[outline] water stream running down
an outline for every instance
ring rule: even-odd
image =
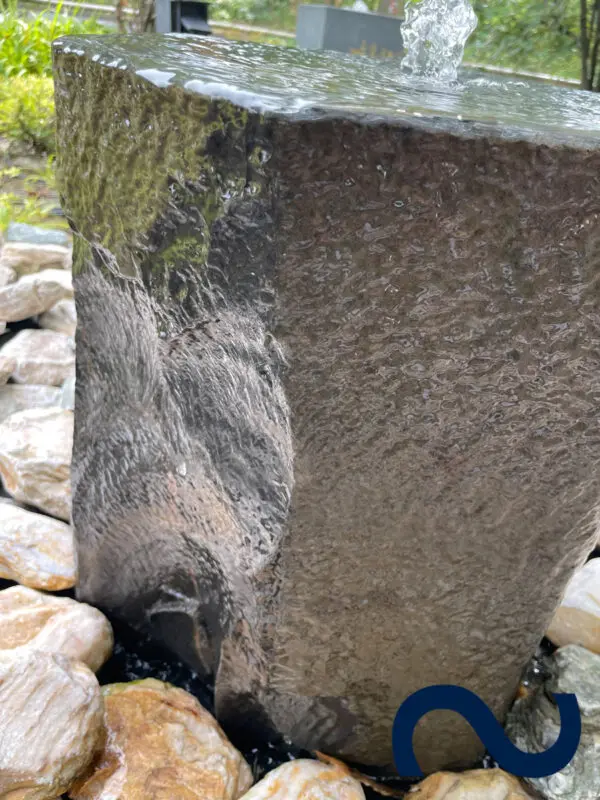
[[[478,20],[469,0],[419,0],[407,4],[404,23],[402,27],[403,38],[407,53],[402,62],[402,71],[405,75],[428,81],[446,84],[457,81],[458,70],[461,64],[467,39],[476,28]]]

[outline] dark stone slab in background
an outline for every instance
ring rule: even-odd
[[[70,39],[55,44],[55,65],[62,200],[75,235],[78,363],[74,463],[74,512],[81,575],[80,596],[155,632],[200,673],[216,674],[216,710],[230,732],[276,728],[304,746],[383,766],[391,761],[390,724],[403,697],[426,684],[457,683],[476,691],[502,717],[572,571],[592,547],[598,487],[600,368],[598,289],[600,270],[600,98],[581,93],[473,78],[453,93],[409,90],[380,62],[170,36]],[[426,769],[474,760],[481,746],[466,722],[438,711],[421,721],[414,741]]]
[[[401,30],[402,19],[391,15],[359,12],[348,8],[339,8],[322,4],[299,4],[297,11],[296,42],[298,48],[313,50],[330,50],[381,57],[401,57],[404,51]]]

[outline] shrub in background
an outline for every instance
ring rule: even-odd
[[[16,0],[0,0],[0,76],[9,77],[28,75],[51,75],[51,44],[53,40],[64,35],[103,33],[105,29],[93,19],[82,19],[75,13],[64,13],[58,5],[54,11],[44,11],[38,14],[28,13],[18,8]]]
[[[36,75],[23,75],[7,81],[0,80],[0,135],[14,142],[20,142],[33,148],[38,152],[53,153],[55,149],[54,132],[54,106],[53,83],[52,78]]]

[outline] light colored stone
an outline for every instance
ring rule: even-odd
[[[17,273],[12,268],[5,266],[0,266],[0,287],[6,286],[16,281],[17,277]]]
[[[75,375],[66,380],[61,389],[60,407],[63,408],[74,410],[75,402]]]
[[[336,764],[327,764],[309,759],[300,759],[283,764],[269,773],[243,796],[243,800],[364,800],[365,796],[360,783],[350,775],[349,771]]]
[[[28,511],[13,503],[2,503],[0,507],[0,578],[13,580],[28,587],[50,591],[57,591],[72,587],[76,584],[76,563],[73,530],[69,525],[46,516]]]
[[[22,277],[17,281],[6,286],[0,288],[0,320],[7,322],[20,321],[37,315],[47,311],[59,301],[73,296],[73,290],[71,272],[61,269],[46,269],[39,272]]]
[[[62,299],[51,308],[40,316],[39,320],[39,324],[44,328],[62,333],[72,337],[75,335],[76,325],[76,311],[74,299]]]
[[[0,385],[5,384],[9,379],[16,368],[17,363],[14,357],[0,355]],[[3,323],[0,323],[0,327]]]
[[[507,719],[506,732],[518,748],[526,752],[535,752],[546,750],[555,742],[560,730],[560,715],[556,706],[549,697],[548,693],[575,693],[580,708],[582,724],[582,734],[579,746],[573,759],[563,770],[547,777],[527,780],[546,800],[597,800],[600,796],[600,656],[577,645],[569,645],[558,650],[549,661],[550,678],[533,693],[515,703]]]
[[[4,800],[51,800],[60,796],[88,766],[104,741],[103,716],[103,703],[99,685],[93,673],[84,665],[57,654],[44,653],[31,650],[0,654],[0,797]]]
[[[5,242],[0,255],[0,268],[8,267],[14,270],[19,275],[24,275],[34,273],[44,269],[54,268],[63,269],[71,269],[71,250],[64,246],[53,244],[39,244],[24,242]]]
[[[75,785],[68,794],[74,800],[175,800],[237,800],[252,783],[250,769],[238,751],[232,746],[213,717],[187,692],[152,679],[103,687],[107,739],[105,751],[94,765],[94,770]]]
[[[71,497],[70,469],[73,434],[73,413],[67,409],[53,408],[38,408],[17,412],[0,423],[0,474],[6,491],[18,501],[31,505],[61,519],[69,521]]]
[[[568,585],[561,604],[555,613],[547,633],[548,638],[555,644],[560,647],[570,644],[579,644],[596,653],[600,653],[600,559],[596,558],[589,561],[579,570],[575,574]]]
[[[60,405],[62,395],[62,391],[59,387],[24,384],[10,384],[8,385],[0,385],[0,422],[16,412],[32,408],[47,408]]]
[[[531,797],[517,779],[500,769],[474,770],[461,773],[443,772],[435,773],[416,786],[407,796],[407,800],[525,800]]]
[[[60,654],[85,663],[92,671],[97,671],[111,655],[114,642],[111,625],[107,619],[98,609],[65,597],[58,597],[21,586],[13,586],[0,592],[0,651],[15,650],[34,650]]]
[[[50,244],[56,244],[68,247],[70,242],[68,233],[63,230],[44,228],[23,223],[10,222],[6,231],[6,242],[22,242],[45,245]]]
[[[75,364],[75,351],[72,339],[64,334],[49,330],[25,329],[15,335],[0,351],[0,357],[14,357],[17,365],[12,374],[12,379],[19,383],[38,384],[60,386],[70,375],[74,374]]]

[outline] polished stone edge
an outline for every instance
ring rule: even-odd
[[[223,83],[194,79],[184,82],[173,73],[157,69],[137,69],[118,59],[108,62],[102,60],[97,54],[91,55],[76,45],[86,43],[90,37],[84,41],[75,36],[55,40],[52,45],[55,70],[58,58],[70,55],[94,62],[104,68],[127,71],[160,90],[178,90],[204,97],[211,101],[224,102],[269,119],[279,119],[291,122],[313,122],[342,120],[362,125],[388,125],[408,128],[431,133],[444,133],[467,139],[496,139],[500,141],[523,141],[539,146],[563,146],[578,150],[600,150],[600,140],[557,130],[543,131],[516,125],[507,126],[501,123],[482,122],[471,119],[461,119],[451,116],[437,115],[427,116],[419,112],[392,115],[383,113],[375,108],[359,111],[354,106],[321,105],[299,100],[288,108],[275,102],[275,98],[236,89]],[[164,79],[168,73],[169,81]]]

